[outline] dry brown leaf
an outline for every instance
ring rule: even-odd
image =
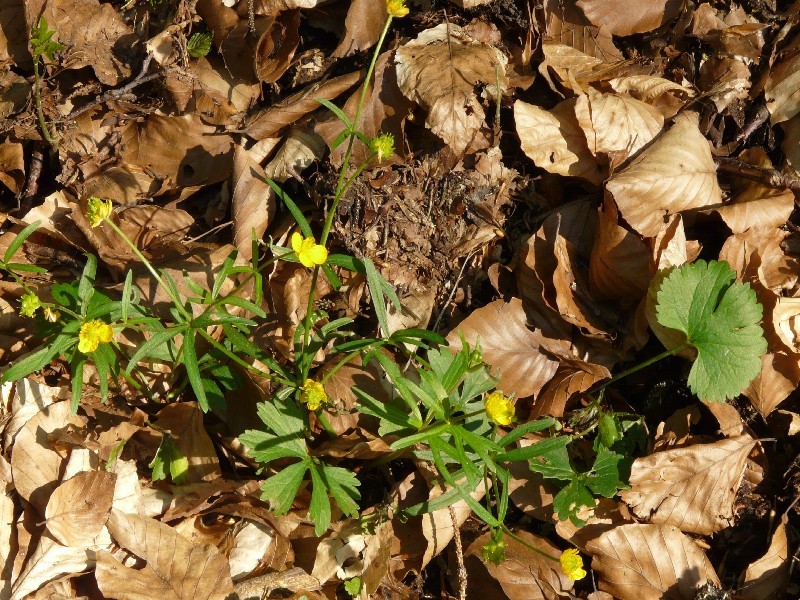
[[[118,544],[148,563],[141,570],[134,570],[118,562],[109,553],[99,552],[96,575],[99,588],[106,597],[126,600],[160,598],[167,600],[222,600],[234,590],[227,560],[213,547],[205,545],[195,545],[167,525],[150,518],[127,514],[113,510],[107,524],[109,531]]]
[[[275,136],[284,128],[297,122],[304,116],[321,107],[316,98],[332,100],[349,89],[360,80],[363,75],[358,72],[354,72],[327,80],[323,83],[310,86],[290,96],[284,100],[259,111],[249,118],[246,124],[247,135],[254,140],[261,140]]]
[[[612,175],[606,185],[607,190],[611,193],[619,208],[621,216],[637,231],[645,237],[655,237],[664,225],[665,217],[683,211],[721,203],[722,196],[716,175],[716,166],[713,160],[708,142],[699,130],[695,119],[689,117],[684,114],[676,118],[674,126],[657,139],[637,156],[626,168]]]
[[[345,29],[344,34],[336,49],[331,53],[331,57],[338,58],[351,55],[357,52],[361,52],[372,48],[379,38],[386,18],[386,8],[384,4],[370,0],[354,0],[349,5],[344,25]]]
[[[45,510],[49,497],[58,485],[62,467],[66,461],[65,454],[55,449],[49,435],[70,425],[80,427],[86,419],[70,414],[70,402],[55,402],[44,408],[26,422],[16,435],[12,451],[11,464],[15,487],[20,496],[31,503],[41,514],[45,514]]]
[[[627,307],[639,302],[646,293],[650,282],[652,271],[650,250],[639,237],[619,225],[617,212],[612,203],[606,203],[600,211],[597,232],[589,266],[589,282],[592,295],[601,300],[614,300]]]
[[[260,240],[275,215],[276,210],[275,191],[268,185],[266,173],[241,145],[236,145],[234,149],[232,180],[232,196],[233,242],[238,250],[240,260],[249,262],[252,257],[252,239]]]
[[[194,217],[185,211],[180,209],[162,207],[153,205],[127,207],[116,212],[115,215],[118,219],[118,225],[140,250],[149,250],[154,252],[182,241],[195,222]]]
[[[12,571],[14,564],[14,555],[19,549],[17,544],[14,513],[15,509],[14,500],[8,495],[4,494],[0,496],[0,597],[7,598],[10,596]]]
[[[286,137],[285,141],[265,168],[265,175],[280,184],[291,177],[300,178],[300,173],[304,170],[314,161],[322,157],[325,149],[325,142],[312,131],[307,131],[299,129],[293,129]]]
[[[693,89],[688,88],[664,78],[651,75],[629,75],[631,76],[618,77],[608,80],[608,85],[619,94],[627,94],[660,110],[665,118],[673,117],[695,93]]]
[[[650,142],[663,127],[664,117],[658,109],[646,103],[624,95],[601,93],[590,87],[584,95],[578,96],[575,111],[580,127],[584,130],[589,150],[596,156],[607,157],[612,171]]]
[[[787,168],[797,176],[800,172],[800,117],[796,116],[788,121],[781,124],[784,134],[784,138],[781,145],[781,148],[784,154]]]
[[[472,348],[479,340],[483,353],[483,359],[500,378],[497,387],[507,394],[514,394],[518,397],[536,396],[557,370],[558,364],[544,348],[554,341],[548,340],[537,330],[532,330],[527,327],[527,321],[521,300],[514,298],[508,303],[498,300],[472,312],[469,317],[460,323],[458,327],[447,336],[451,349],[457,351],[461,349],[460,331]]]
[[[51,535],[64,546],[81,547],[90,547],[95,545],[110,513],[115,489],[115,475],[105,471],[84,471],[67,480],[56,488],[48,502],[45,513],[47,528]]]
[[[800,112],[800,54],[795,53],[782,60],[771,70],[764,87],[765,97],[772,125],[788,121]]]
[[[136,38],[133,31],[122,19],[119,13],[113,6],[101,3],[97,0],[49,0],[45,5],[42,16],[46,19],[50,28],[56,31],[54,38],[68,47],[65,63],[66,68],[77,69],[89,66],[101,82],[107,85],[115,86],[131,75],[130,65],[136,54],[132,47]]]
[[[633,464],[629,481],[632,488],[619,494],[637,516],[655,523],[673,525],[683,531],[707,535],[717,532],[729,525],[733,515],[733,502],[743,475],[747,458],[756,442],[749,434],[705,444],[695,444],[654,453],[646,457],[636,459]]]
[[[569,99],[562,102],[552,110],[548,111],[519,100],[514,103],[515,122],[523,151],[539,167],[551,173],[567,176],[580,177],[596,184],[601,183],[608,174],[604,166],[599,164],[587,145],[586,135],[579,125],[575,113],[576,99]]]
[[[451,23],[444,23],[421,33],[413,40],[398,48],[395,55],[398,86],[405,96],[425,108],[428,112],[426,123],[433,133],[443,139],[455,156],[460,157],[469,151],[477,151],[488,144],[481,131],[485,126],[485,114],[476,91],[476,86],[485,85],[492,97],[499,96],[508,84],[505,72],[507,60],[505,55],[493,46],[478,42],[463,32],[461,28]]]
[[[573,395],[587,391],[596,383],[611,376],[609,371],[606,367],[586,362],[575,358],[560,356],[560,364],[556,373],[552,376],[531,407],[531,418],[547,415],[562,418],[567,403]]]
[[[795,390],[800,382],[800,366],[796,356],[790,356],[781,352],[768,352],[762,358],[762,368],[758,376],[754,379],[743,393],[764,418],[765,418],[784,400]]]
[[[12,62],[20,66],[28,67],[32,61],[28,46],[28,33],[30,29],[26,23],[25,0],[9,0],[0,7],[0,52],[0,65],[4,66]]]
[[[790,565],[788,541],[786,528],[788,519],[784,513],[772,536],[769,548],[762,557],[750,564],[743,576],[738,591],[749,600],[769,600],[780,596],[782,592],[786,591],[790,575]]]
[[[6,140],[0,143],[0,181],[15,195],[20,193],[25,181],[25,168],[22,143]]]
[[[607,31],[593,26],[576,4],[575,0],[546,0],[544,4],[545,24],[544,34],[546,38],[571,47],[595,59],[608,62],[622,59],[622,54],[614,44],[611,34]]]
[[[470,575],[467,580],[468,597],[500,598],[502,593],[510,600],[555,600],[566,597],[567,593],[574,588],[574,582],[562,573],[559,563],[555,559],[561,555],[560,549],[544,538],[535,535],[525,531],[520,531],[515,534],[540,552],[534,550],[513,538],[506,537],[505,559],[498,565],[481,560],[481,548],[491,540],[491,532],[486,532],[471,543],[464,553],[465,564]],[[540,553],[548,555],[554,558],[548,558]],[[486,571],[490,577],[485,577]],[[498,583],[501,589],[497,589]]]
[[[741,233],[733,235],[728,238],[720,251],[719,260],[727,261],[737,273],[740,278],[746,278],[753,267],[753,257],[756,252],[761,263],[756,267],[767,288],[777,294],[794,287],[798,280],[800,268],[796,259],[786,254],[782,247],[783,243],[789,238],[790,233],[777,227],[771,228],[753,228]]]
[[[171,403],[156,415],[158,428],[169,433],[181,454],[188,462],[188,469],[186,473],[186,483],[196,483],[213,480],[221,476],[219,461],[214,445],[206,432],[203,422],[203,413],[195,402]]]
[[[747,100],[751,86],[751,75],[750,70],[746,64],[737,58],[714,56],[705,61],[701,67],[698,88],[714,102],[718,111],[722,113],[734,102]]]
[[[464,500],[460,500],[448,507],[422,515],[422,532],[427,544],[423,558],[421,568],[425,567],[432,559],[443,551],[453,539],[455,528],[459,530],[472,513],[471,509]],[[470,494],[474,500],[481,501],[486,492],[483,481]],[[449,486],[443,490],[438,485],[430,491],[429,500],[433,500],[450,489]]]
[[[666,525],[630,524],[616,527],[587,543],[586,552],[593,556],[592,569],[600,574],[599,589],[610,593],[620,600],[684,600],[695,597],[695,588],[709,580],[718,586],[720,582],[710,562],[703,551],[692,540],[674,527]]]
[[[11,71],[6,70],[0,74],[0,118],[6,118],[21,111],[25,106],[28,97],[33,86],[23,77]],[[27,39],[24,28],[24,15],[22,15],[23,19],[23,26],[20,30],[22,33],[23,47],[27,48]],[[7,11],[11,3],[7,2],[0,10],[0,15],[3,11]],[[0,28],[0,54],[2,54],[2,28]]]
[[[592,24],[607,31],[612,35],[624,36],[651,31],[667,23],[677,16],[684,6],[682,0],[658,0],[654,2],[649,0],[584,0],[578,0],[576,4],[581,8],[586,16]]]
[[[10,600],[21,600],[48,582],[68,574],[80,573],[86,571],[94,564],[93,551],[86,548],[63,546],[45,534],[41,537],[35,550],[25,563],[25,567],[14,583]]]

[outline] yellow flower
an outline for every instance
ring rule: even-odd
[[[515,411],[514,406],[509,399],[504,396],[501,392],[495,391],[487,396],[484,400],[485,409],[488,417],[498,425],[508,426],[515,420]]]
[[[92,320],[94,321],[85,322],[81,327],[79,334],[79,339],[78,350],[84,353],[90,353],[94,351],[99,347],[100,343],[106,343],[111,341],[113,337],[113,328],[106,323],[100,320]]]
[[[299,260],[305,267],[309,268],[315,265],[321,265],[326,262],[328,255],[328,251],[324,246],[317,244],[313,236],[304,238],[300,233],[296,232],[292,235],[291,242],[292,248],[297,255]]]
[[[409,13],[409,8],[405,6],[405,0],[387,0],[386,5],[387,13],[393,17],[401,18],[405,16]]]
[[[103,220],[111,214],[112,210],[112,200],[104,199],[94,196],[88,200],[87,207],[86,216],[90,224],[93,228],[101,224]]]
[[[45,306],[43,310],[45,319],[50,322],[57,322],[61,315],[59,311],[54,309],[49,306]]]
[[[563,573],[572,580],[579,580],[586,576],[586,572],[583,568],[583,561],[578,550],[573,547],[562,552],[560,559],[561,568]]]
[[[369,144],[370,148],[375,154],[380,163],[385,157],[391,157],[394,153],[394,138],[392,134],[384,133],[371,139]]]
[[[327,402],[328,398],[323,386],[320,382],[315,381],[311,379],[306,379],[301,389],[301,402],[307,405],[308,409],[312,411],[319,409],[321,405]]]
[[[41,305],[40,300],[36,294],[30,292],[22,295],[20,302],[20,309],[19,311],[21,316],[29,317],[33,317],[36,311]]]

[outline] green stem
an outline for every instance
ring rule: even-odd
[[[272,374],[266,373],[248,363],[226,348],[216,340],[204,329],[191,329],[185,335],[192,335],[196,331],[214,347],[221,352],[227,357],[246,370],[258,375],[278,382],[284,385],[293,386],[291,382],[287,381],[282,378],[273,376]]]
[[[687,342],[685,342],[669,350],[663,352],[618,374],[606,381],[596,388],[590,391],[591,394],[602,391],[607,387],[620,380],[665,358],[672,356],[680,352],[691,345]]]
[[[58,146],[58,142],[51,134],[44,115],[41,99],[41,89],[39,69],[39,57],[34,55],[34,69],[35,101],[39,123],[44,138],[51,146],[53,150],[57,150]]]
[[[501,527],[505,534],[509,535],[509,536],[529,549],[534,551],[547,558],[556,562],[560,563],[560,558],[556,558],[549,554],[530,544],[512,532],[510,530],[505,524],[501,524]]]

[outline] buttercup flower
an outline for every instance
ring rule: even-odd
[[[409,13],[409,8],[405,6],[405,0],[387,0],[386,5],[387,9],[387,13],[393,17],[401,18],[405,16]]]
[[[578,550],[573,547],[562,552],[560,559],[561,568],[563,573],[572,580],[579,580],[586,576],[586,572],[583,568],[583,561]]]
[[[311,379],[306,379],[301,389],[301,402],[307,405],[308,409],[312,411],[319,409],[321,405],[327,402],[328,398],[323,386],[320,382],[315,381]]]
[[[23,295],[20,300],[20,307],[19,311],[21,316],[29,317],[33,317],[36,311],[41,305],[40,300],[36,294],[30,292]]]
[[[380,162],[385,158],[392,156],[394,152],[394,138],[392,134],[384,133],[375,137],[370,140],[370,148],[376,155],[379,162]]]
[[[90,353],[94,351],[99,347],[100,343],[107,343],[111,341],[113,337],[113,328],[106,323],[100,320],[94,320],[83,323],[79,332],[79,339],[78,350],[84,353]]]
[[[104,218],[110,215],[112,211],[112,204],[111,200],[105,199],[94,196],[88,200],[87,207],[86,216],[91,226],[94,227],[100,225]]]
[[[498,425],[508,426],[514,421],[515,415],[514,406],[509,399],[504,396],[501,392],[495,391],[487,396],[484,400],[485,409],[488,417]]]
[[[43,308],[44,316],[47,321],[52,322],[57,322],[61,315],[59,311],[48,306]]]
[[[326,262],[328,255],[328,251],[324,246],[317,244],[313,236],[304,238],[300,233],[296,232],[292,235],[291,242],[292,248],[297,255],[299,260],[305,267],[309,268],[315,265],[321,265]]]

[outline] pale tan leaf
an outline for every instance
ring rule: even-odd
[[[777,597],[788,588],[790,572],[790,551],[788,545],[787,531],[786,527],[788,519],[785,513],[773,534],[768,550],[761,558],[750,564],[743,576],[740,586],[741,593],[750,600],[769,600]]]
[[[767,107],[771,115],[770,119],[772,124],[782,123],[792,118],[800,112],[800,54],[794,53],[787,58],[780,61],[771,71],[764,86],[764,90]]]
[[[568,45],[585,54],[597,60],[606,62],[617,61],[623,58],[619,49],[615,46],[611,34],[592,25],[580,9],[578,9],[574,1],[566,2],[562,0],[546,0],[544,4],[545,24],[544,34],[548,40],[552,40],[564,45]]]
[[[519,100],[514,103],[515,122],[523,151],[539,167],[551,173],[567,176],[580,177],[596,184],[602,182],[607,173],[605,168],[599,164],[587,145],[586,136],[578,124],[575,112],[576,99],[569,99],[562,102],[552,110],[548,111]]]
[[[258,567],[267,554],[275,539],[276,533],[274,529],[268,525],[257,521],[245,520],[243,525],[236,528],[233,545],[228,555],[231,574],[234,581],[238,581],[244,579]]]
[[[109,531],[118,544],[147,562],[146,568],[138,571],[126,567],[106,555],[98,565],[97,580],[103,594],[111,598],[172,598],[184,600],[223,600],[233,589],[228,561],[212,546],[194,544],[165,524],[150,518],[127,514],[113,510],[107,524]]]
[[[499,374],[498,388],[509,394],[515,393],[517,397],[535,396],[556,371],[559,363],[548,355],[543,346],[549,343],[538,330],[532,330],[527,327],[525,314],[521,300],[514,298],[508,303],[498,300],[472,312],[458,327],[447,336],[451,349],[458,351],[461,347],[459,330],[472,348],[480,340],[484,361],[490,366],[494,374]]]
[[[44,534],[40,539],[38,545],[32,555],[27,559],[24,569],[15,581],[12,589],[11,600],[21,600],[48,582],[67,574],[79,573],[87,570],[94,562],[93,558],[94,552],[86,548],[63,546]]]
[[[748,98],[751,86],[751,76],[750,69],[741,60],[725,56],[714,56],[705,61],[701,67],[698,87],[715,105],[718,112],[723,113],[732,103],[744,101]]]
[[[276,209],[275,192],[268,184],[265,172],[260,166],[240,144],[234,147],[232,182],[232,212],[234,245],[238,248],[240,260],[249,261],[252,257],[252,239],[260,240],[275,215]]]
[[[662,228],[667,216],[683,211],[721,203],[722,196],[716,175],[716,166],[713,160],[708,142],[699,130],[696,121],[685,114],[677,118],[673,127],[657,139],[637,156],[629,166],[611,176],[606,186],[619,207],[621,216],[637,231],[645,237],[655,237]]]
[[[624,36],[651,31],[672,20],[683,9],[683,0],[578,0],[576,4],[581,8],[593,25],[603,28],[613,35]]]
[[[788,350],[794,353],[800,353],[800,297],[777,297],[775,300],[775,305],[772,312],[771,319],[767,318],[766,321],[772,324],[778,337]]]
[[[48,502],[45,513],[47,529],[56,540],[65,546],[88,547],[94,546],[110,514],[115,488],[115,475],[105,471],[85,471],[63,482],[53,493]]]
[[[294,128],[287,136],[285,141],[264,169],[267,176],[277,182],[282,183],[291,177],[300,177],[300,173],[304,170],[315,160],[321,158],[325,149],[325,143],[320,137],[311,131],[305,131]]]
[[[10,598],[12,570],[14,565],[14,554],[19,550],[16,537],[15,522],[15,507],[14,502],[9,495],[3,494],[0,498],[0,598],[5,599]]]
[[[67,400],[70,396],[69,392],[62,387],[51,387],[30,378],[25,378],[14,383],[14,393],[11,397],[11,401],[7,408],[11,414],[11,418],[5,426],[3,432],[5,446],[10,448],[17,433],[30,419],[46,407],[60,400]]]
[[[767,288],[778,294],[785,290],[790,290],[797,283],[800,272],[800,266],[794,257],[787,255],[782,246],[791,234],[778,227],[765,228],[757,227],[728,237],[719,253],[719,259],[728,262],[741,278],[745,277],[747,272],[752,269],[754,253],[760,258],[759,272]]]
[[[756,441],[748,434],[705,444],[697,444],[667,450],[636,459],[633,464],[629,481],[632,489],[619,493],[637,516],[655,523],[672,525],[683,531],[707,535],[714,533],[729,525],[733,515],[733,502],[744,472],[745,462]]]
[[[476,90],[479,85],[489,86],[493,97],[507,85],[505,71],[507,60],[504,54],[494,47],[474,40],[453,23],[444,23],[424,31],[416,38],[397,49],[395,56],[398,86],[406,97],[428,110],[426,124],[434,134],[442,138],[456,156],[461,157],[469,150],[475,150],[487,145],[481,138],[480,132],[485,123],[485,114]]]
[[[786,162],[789,169],[794,172],[795,176],[800,173],[800,117],[796,116],[780,125],[784,132],[784,138],[781,145],[781,148],[785,156]]]
[[[471,576],[467,581],[469,597],[498,598],[503,594],[510,600],[554,600],[566,597],[566,593],[573,589],[575,583],[562,573],[559,562],[552,559],[560,556],[561,550],[546,539],[524,531],[520,531],[516,534],[527,544],[536,548],[538,552],[511,537],[506,537],[505,560],[498,565],[481,560],[481,548],[491,541],[491,533],[487,532],[476,539],[464,552],[465,563]],[[487,571],[490,578],[483,576]],[[502,590],[496,590],[498,584]]]
[[[758,376],[754,379],[743,393],[764,418],[765,418],[784,400],[795,390],[800,382],[800,365],[796,356],[792,356],[779,352],[768,352],[761,358],[762,368]]]
[[[586,552],[593,556],[592,569],[600,574],[599,589],[610,593],[619,600],[686,600],[695,597],[695,588],[709,580],[719,586],[719,580],[713,567],[703,551],[692,540],[674,527],[666,525],[630,524],[616,527],[587,543]]]
[[[79,426],[84,422],[83,418],[71,415],[69,402],[57,402],[46,407],[27,421],[16,435],[12,452],[11,465],[16,489],[20,496],[30,502],[43,515],[47,502],[54,489],[58,486],[61,469],[66,460],[64,452],[57,451],[49,438],[50,434],[69,425]]]
[[[586,93],[578,97],[575,110],[579,125],[584,131],[590,151],[596,156],[608,156],[612,168],[621,164],[629,157],[634,155],[643,147],[650,142],[663,127],[664,117],[657,108],[628,96],[598,92],[593,88],[589,88]]]
[[[616,93],[627,94],[659,109],[665,118],[672,118],[695,93],[693,89],[682,86],[665,78],[649,75],[631,75],[622,77],[616,77],[608,80],[608,83]]]
[[[427,513],[422,516],[422,532],[427,544],[422,562],[423,569],[432,559],[443,551],[453,539],[455,530],[460,528],[473,512],[464,500],[459,500],[449,507]],[[480,502],[487,491],[482,481],[471,494],[472,498]],[[449,490],[449,486],[443,490],[437,485],[430,492],[429,500],[433,500]],[[488,486],[491,488],[491,481]]]
[[[599,213],[597,232],[589,266],[589,279],[592,295],[601,300],[616,300],[626,307],[636,303],[646,294],[650,281],[652,269],[651,252],[645,243],[637,236],[619,225],[617,212],[612,203],[607,203]]]

